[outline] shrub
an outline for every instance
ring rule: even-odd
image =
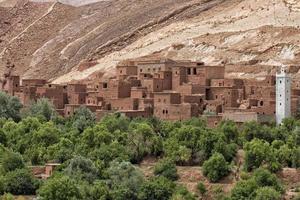
[[[267,198],[271,190],[271,189],[280,194],[283,190],[282,186],[276,176],[268,171],[269,170],[262,169],[258,169],[254,172],[252,177],[246,180],[243,180],[239,181],[233,189],[231,193],[231,199],[234,200],[253,200],[256,198],[262,199],[263,198]],[[264,191],[265,192],[267,196],[263,196]]]
[[[171,198],[171,200],[195,200],[195,198],[193,194],[186,189],[186,187],[184,187],[180,185],[181,186],[177,186],[174,193],[173,194]]]
[[[154,174],[159,176],[163,176],[169,179],[174,181],[178,179],[177,169],[175,163],[172,161],[168,159],[164,159],[166,160],[162,160],[158,163],[156,165],[154,169]]]
[[[205,161],[203,165],[203,174],[212,182],[216,182],[222,178],[229,174],[230,171],[229,166],[225,159],[223,155],[219,153],[215,153],[208,159],[210,160]]]
[[[256,195],[255,200],[280,200],[281,198],[281,197],[280,193],[271,187],[263,187],[256,190]]]
[[[35,191],[37,187],[37,182],[34,178],[29,170],[25,169],[16,169],[16,170],[6,173],[4,179],[4,188],[5,192],[7,192],[11,193],[15,195],[31,195],[35,194]]]
[[[79,190],[76,185],[74,180],[71,179],[67,176],[60,176],[58,177],[54,177],[49,180],[39,189],[38,193],[42,200],[57,200],[76,199],[80,199],[80,194]]]
[[[1,160],[2,165],[2,169],[4,172],[8,172],[13,171],[16,169],[20,169],[25,167],[22,156],[20,154],[8,151],[6,151],[6,153],[5,151]]]
[[[22,105],[17,97],[13,97],[3,92],[0,92],[0,118],[4,118],[8,119],[11,118],[15,121],[19,121],[21,119],[20,116],[20,110],[22,107]]]
[[[140,200],[168,200],[172,195],[174,191],[176,185],[168,179],[160,176],[161,177],[155,177],[146,182],[142,185],[138,196]]]
[[[15,199],[13,195],[9,193],[5,193],[3,196],[2,195],[0,199],[3,200],[14,200]]]
[[[34,117],[38,118],[42,120],[50,121],[52,119],[57,116],[56,110],[53,104],[49,100],[45,98],[40,98],[42,99],[38,99],[37,102],[33,103],[28,109],[24,110],[22,114],[23,118],[30,116],[30,117]]]
[[[202,196],[205,195],[205,194],[207,191],[205,184],[203,182],[199,182],[197,185],[197,188],[200,193]]]

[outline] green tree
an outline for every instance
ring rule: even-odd
[[[99,179],[99,174],[98,170],[92,161],[86,158],[79,156],[77,156],[70,160],[69,165],[65,168],[64,173],[70,177],[74,177],[76,179],[80,180],[84,180],[90,183],[94,182],[98,177]]]
[[[269,194],[270,188],[275,191],[277,197],[277,193],[281,193],[284,191],[282,186],[280,182],[277,178],[276,175],[273,174],[269,171],[265,169],[259,169],[255,170],[252,176],[248,179],[239,181],[232,190],[231,193],[231,199],[234,200],[255,200],[256,198],[260,199],[264,197],[267,199]],[[264,196],[264,192],[266,192],[265,196]]]
[[[171,160],[167,159],[163,159],[165,160],[162,160],[156,164],[154,170],[154,174],[158,176],[163,176],[173,181],[177,180],[178,178],[177,169],[175,163]]]
[[[49,121],[57,116],[57,113],[55,108],[52,102],[45,98],[40,98],[27,109],[26,108],[23,112],[23,116],[24,118],[29,116],[39,118],[39,119]]]
[[[115,162],[111,162],[110,167],[107,169],[106,173],[109,179],[110,190],[110,194],[113,199],[137,199],[138,192],[140,188],[144,181],[142,173],[131,164],[132,163],[126,162],[119,162],[113,161]]]
[[[77,109],[72,117],[72,122],[73,120],[72,126],[80,132],[82,132],[88,127],[90,127],[94,125],[96,120],[96,117],[94,113],[89,109],[86,107],[82,106],[78,109]]]
[[[81,199],[81,197],[80,192],[74,180],[70,178],[67,176],[58,176],[50,179],[46,181],[38,191],[38,196],[43,200],[67,200],[65,199],[72,200]]]
[[[230,170],[229,166],[225,159],[223,155],[219,153],[215,153],[208,159],[210,160],[205,161],[203,165],[203,174],[212,182],[216,182],[222,178],[229,174]]]
[[[142,185],[138,196],[140,200],[168,200],[172,195],[175,189],[176,184],[167,179],[167,178],[161,176],[159,177],[154,177],[147,181],[143,184]]]
[[[61,138],[59,142],[50,146],[49,147],[47,151],[47,159],[50,160],[55,160],[61,163],[62,163],[72,158],[74,154],[75,145],[74,145],[72,141],[66,138]]]
[[[244,166],[247,171],[250,171],[254,169],[258,168],[264,164],[266,164],[268,168],[269,169],[273,171],[278,171],[281,167],[281,166],[276,157],[275,151],[269,144],[269,143],[262,140],[257,139],[253,139],[252,141],[247,143],[244,145],[245,155],[245,162]]]
[[[281,197],[280,193],[271,187],[263,187],[256,190],[256,195],[255,200],[280,200],[281,198]]]
[[[0,154],[0,162],[2,166],[2,171],[5,173],[16,170],[16,169],[20,169],[25,167],[22,156],[20,154],[9,151],[5,151],[4,153],[3,151],[2,157]]]
[[[238,142],[239,132],[235,122],[231,121],[227,121],[229,120],[225,121],[222,121],[219,126],[220,129],[224,134],[226,138],[227,142],[233,142],[237,143]]]
[[[22,107],[22,105],[17,97],[13,97],[8,95],[8,94],[1,92],[0,93],[0,118],[4,118],[8,119],[10,118],[14,120],[15,121],[17,121],[21,119],[20,116],[20,110]]]
[[[80,185],[82,195],[82,199],[95,200],[106,200],[110,199],[109,193],[109,189],[107,185],[103,182],[105,181],[96,181],[92,184],[82,184]]]
[[[156,137],[158,137],[155,133],[152,127],[145,122],[141,122],[143,123],[131,123],[129,129],[130,134],[128,134],[128,139],[127,143],[129,148],[128,149],[131,153],[133,160],[131,161],[135,162],[139,162],[147,155],[151,155],[156,153],[158,153],[153,150],[158,149],[153,145],[156,144],[161,140],[155,140]],[[160,150],[155,150],[158,151]]]
[[[4,188],[5,192],[7,192],[11,193],[15,195],[31,195],[35,194],[35,190],[37,189],[37,182],[34,178],[30,171],[26,169],[16,169],[16,170],[6,173],[4,179]]]

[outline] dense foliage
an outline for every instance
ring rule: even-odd
[[[43,99],[22,111],[22,120],[20,112],[21,107],[17,99],[0,93],[1,108],[0,122],[0,195],[5,193],[20,194],[37,194],[41,200],[60,199],[130,199],[134,200],[147,199],[195,199],[194,195],[188,192],[186,188],[173,182],[178,179],[176,165],[183,165],[202,166],[203,174],[212,182],[216,182],[227,175],[240,164],[235,161],[237,151],[242,148],[245,152],[245,162],[243,168],[248,174],[245,179],[238,182],[232,191],[230,199],[280,199],[284,189],[273,173],[280,170],[284,167],[300,168],[300,121],[293,119],[286,119],[282,126],[262,125],[252,122],[246,123],[240,127],[230,121],[224,121],[216,129],[207,128],[205,120],[199,118],[180,122],[161,121],[155,118],[145,119],[138,118],[129,119],[118,114],[109,115],[103,118],[100,122],[96,122],[95,115],[85,107],[80,108],[73,117],[67,118],[59,117],[48,100]],[[49,161],[62,163],[49,180],[41,181],[34,178],[28,166],[33,165],[42,165]],[[155,157],[160,159],[154,168],[154,176],[146,178],[136,165],[140,163],[145,157]],[[200,196],[205,196],[207,191],[204,183],[199,183],[198,188]],[[221,193],[216,189],[216,193]]]

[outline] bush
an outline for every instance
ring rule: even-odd
[[[280,200],[281,198],[281,197],[280,193],[271,187],[263,187],[256,190],[256,195],[255,200]]]
[[[57,116],[56,110],[53,104],[49,100],[45,98],[40,98],[42,99],[38,99],[37,102],[33,103],[29,108],[23,111],[23,118],[29,117],[35,117],[40,119],[43,120],[49,121]]]
[[[174,193],[173,194],[171,198],[171,200],[196,200],[193,194],[190,192],[184,187],[180,185],[181,186],[177,186]]]
[[[154,170],[154,174],[159,176],[163,176],[173,181],[177,180],[178,178],[177,170],[176,166],[174,162],[168,159],[164,159],[166,160],[162,160],[156,164]]]
[[[155,177],[146,182],[142,185],[138,196],[140,200],[168,200],[172,195],[174,191],[176,185],[172,182],[166,178],[161,176],[159,177]]]
[[[268,199],[269,192],[270,194],[271,189],[275,191],[276,195],[278,192],[279,194],[284,191],[281,184],[275,175],[264,169],[257,169],[253,174],[253,176],[247,180],[243,180],[239,181],[233,189],[231,193],[231,199],[234,200],[253,200],[256,198],[260,198],[258,199],[264,198]],[[265,191],[267,196],[263,196]],[[261,188],[265,188],[263,189],[260,191]]]
[[[205,195],[205,194],[207,191],[205,184],[203,182],[199,182],[197,185],[197,188],[200,193],[202,196]]]
[[[55,177],[48,180],[47,181],[38,191],[39,197],[43,200],[57,200],[76,199],[80,199],[81,196],[79,190],[76,185],[74,180],[71,179],[67,176],[58,176],[60,177]]]
[[[212,182],[216,182],[222,178],[229,174],[230,171],[229,166],[225,159],[223,155],[219,153],[215,153],[208,159],[210,160],[205,161],[203,165],[203,174]]]
[[[0,92],[0,118],[4,118],[8,119],[10,118],[14,120],[14,121],[18,121],[21,119],[20,116],[20,110],[22,107],[22,105],[17,97],[13,97],[3,92]]]
[[[136,199],[140,188],[144,181],[142,173],[134,166],[131,163],[127,162],[119,162],[113,161],[115,162],[111,162],[110,167],[107,169],[106,173],[109,179],[110,191],[110,193],[112,197],[112,199]]]
[[[37,182],[34,178],[30,171],[26,169],[16,169],[16,170],[6,173],[4,179],[4,188],[5,192],[7,192],[11,193],[15,195],[31,195],[35,194],[35,190],[37,189]]]
[[[8,173],[6,172],[15,171],[13,170],[24,168],[25,165],[24,164],[22,156],[20,154],[11,152],[10,151],[6,151],[3,156],[1,160],[2,166],[2,171]]]
[[[5,193],[4,195],[0,197],[0,200],[14,200],[15,199],[13,195],[9,193]]]
[[[252,141],[247,143],[244,145],[245,153],[245,162],[244,166],[247,171],[252,171],[252,170],[260,167],[264,164],[266,164],[266,167],[273,172],[275,172],[281,169],[281,166],[277,159],[275,154],[275,150],[273,148],[269,143],[262,140],[257,139],[253,139]]]
[[[88,182],[91,183],[100,176],[99,175],[98,169],[97,169],[92,161],[86,158],[78,156],[72,159],[71,159],[69,164],[64,171],[65,174],[71,177],[73,177],[79,180],[83,180]]]

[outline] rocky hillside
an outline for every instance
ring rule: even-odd
[[[89,78],[94,72],[103,71],[108,75],[113,74],[114,68],[118,61],[125,59],[151,55],[166,56],[170,58],[200,60],[210,64],[227,64],[227,76],[247,77],[257,75],[263,75],[274,72],[274,66],[285,64],[296,66],[294,72],[298,72],[300,37],[300,1],[292,0],[154,0],[150,2],[146,0],[49,0],[0,0],[0,56],[3,62],[10,58],[16,65],[16,72],[24,77],[38,77],[50,79],[57,83]]]

